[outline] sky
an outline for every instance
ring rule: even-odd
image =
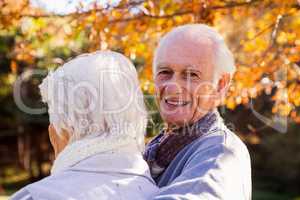
[[[76,11],[76,8],[79,7],[80,3],[81,1],[81,3],[85,9],[87,9],[95,2],[96,2],[101,5],[103,5],[106,3],[111,2],[108,0],[32,0],[30,1],[33,6],[42,8],[50,12],[53,12],[57,14],[67,14]],[[119,1],[114,0],[110,1],[114,3],[118,2]]]

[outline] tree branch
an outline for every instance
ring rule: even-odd
[[[58,18],[73,17],[81,15],[88,15],[94,13],[92,12],[97,12],[97,13],[106,11],[111,9],[118,10],[127,9],[131,7],[137,6],[145,2],[145,0],[140,0],[142,1],[133,1],[129,3],[125,4],[121,4],[117,6],[110,6],[98,8],[87,10],[89,11],[79,12],[79,11],[67,14],[57,14],[53,13],[49,14],[24,14],[18,15],[22,17],[41,18],[53,18],[57,17]],[[9,16],[15,14],[13,13],[9,13],[4,15],[2,16]]]
[[[220,9],[225,9],[237,7],[241,6],[245,6],[250,5],[256,2],[260,1],[261,0],[249,0],[251,1],[239,2],[233,2],[235,1],[226,2],[226,4],[225,5],[213,6],[209,8],[215,10]]]
[[[272,31],[271,38],[271,45],[275,45],[276,43],[276,39],[277,37],[280,24],[282,22],[283,16],[284,15],[278,15],[276,19],[276,22]]]
[[[172,18],[172,17],[185,15],[189,14],[193,14],[195,12],[192,10],[187,10],[185,11],[177,12],[172,14],[166,15],[151,15],[143,13],[139,15],[133,17],[122,19],[113,20],[108,23],[112,23],[125,22],[136,20],[138,20],[142,18],[146,18],[163,19]],[[222,9],[227,9],[242,6],[250,5],[254,3],[260,1],[258,0],[251,0],[253,1],[248,1],[240,3],[234,2],[228,2],[228,4],[221,6],[216,6],[208,7],[207,9],[213,10]]]
[[[140,5],[146,1],[144,0],[140,0],[142,1],[133,1],[129,3],[116,6],[110,6],[102,8],[93,9],[83,12],[76,12],[68,14],[22,14],[18,16],[22,17],[41,18],[52,18],[56,17],[60,18],[67,17],[75,17],[81,15],[88,15],[94,12],[102,12],[106,11],[110,9],[128,9],[128,8]],[[135,20],[141,17],[145,18],[143,17],[160,19],[165,18],[170,18],[176,16],[188,14],[192,14],[193,13],[192,9],[187,11],[179,12],[173,14],[167,15],[149,15],[145,14],[141,15],[137,15],[136,17],[129,18],[121,20],[117,19],[118,20],[114,20],[110,23],[114,23],[118,22]],[[227,2],[227,4],[223,5],[208,7],[206,8],[211,10],[226,9],[242,6],[247,6],[259,1],[260,0],[250,0],[252,1],[238,2]],[[9,16],[15,13],[9,13],[4,15],[5,16]]]
[[[188,11],[184,11],[175,13],[168,15],[151,15],[143,13],[133,17],[131,17],[120,19],[112,20],[108,22],[110,24],[122,22],[126,22],[130,21],[139,20],[143,18],[147,18],[162,19],[172,18],[172,17],[185,15],[189,14],[193,14],[193,11],[191,10],[186,10]]]

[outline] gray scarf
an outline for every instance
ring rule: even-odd
[[[214,112],[210,112],[203,117],[195,123],[191,125],[182,127],[171,131],[173,132],[166,133],[166,130],[164,130],[147,145],[144,155],[144,158],[149,164],[152,176],[155,177],[159,176],[169,165],[179,152],[185,147],[192,142],[200,137],[211,129],[212,125],[216,122],[217,118],[217,114]]]

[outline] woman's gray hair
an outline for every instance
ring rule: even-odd
[[[215,51],[215,59],[214,57],[215,70],[213,82],[217,84],[221,75],[225,73],[229,73],[232,77],[236,69],[233,56],[231,52],[228,48],[224,40],[220,34],[215,30],[211,27],[204,24],[189,24],[174,28],[173,30],[169,32],[161,39],[155,52],[153,64],[153,73],[155,76],[157,65],[157,54],[162,46],[166,45],[169,40],[175,36],[183,36],[188,33],[188,37],[193,37],[190,39],[196,39],[200,37],[204,37],[210,39],[213,43]]]
[[[110,137],[130,137],[137,142],[142,151],[144,144],[144,136],[147,120],[147,116],[142,93],[140,89],[136,70],[131,61],[121,54],[110,51],[99,51],[92,53],[79,56],[63,65],[53,72],[50,72],[39,86],[43,102],[47,103],[49,108],[49,120],[59,134],[63,128],[72,134],[70,136],[71,142],[85,138],[89,138],[101,136]]]

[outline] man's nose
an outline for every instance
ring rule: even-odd
[[[178,78],[174,77],[168,81],[164,84],[165,92],[167,92],[169,94],[181,94],[183,91],[184,87],[183,82]]]

